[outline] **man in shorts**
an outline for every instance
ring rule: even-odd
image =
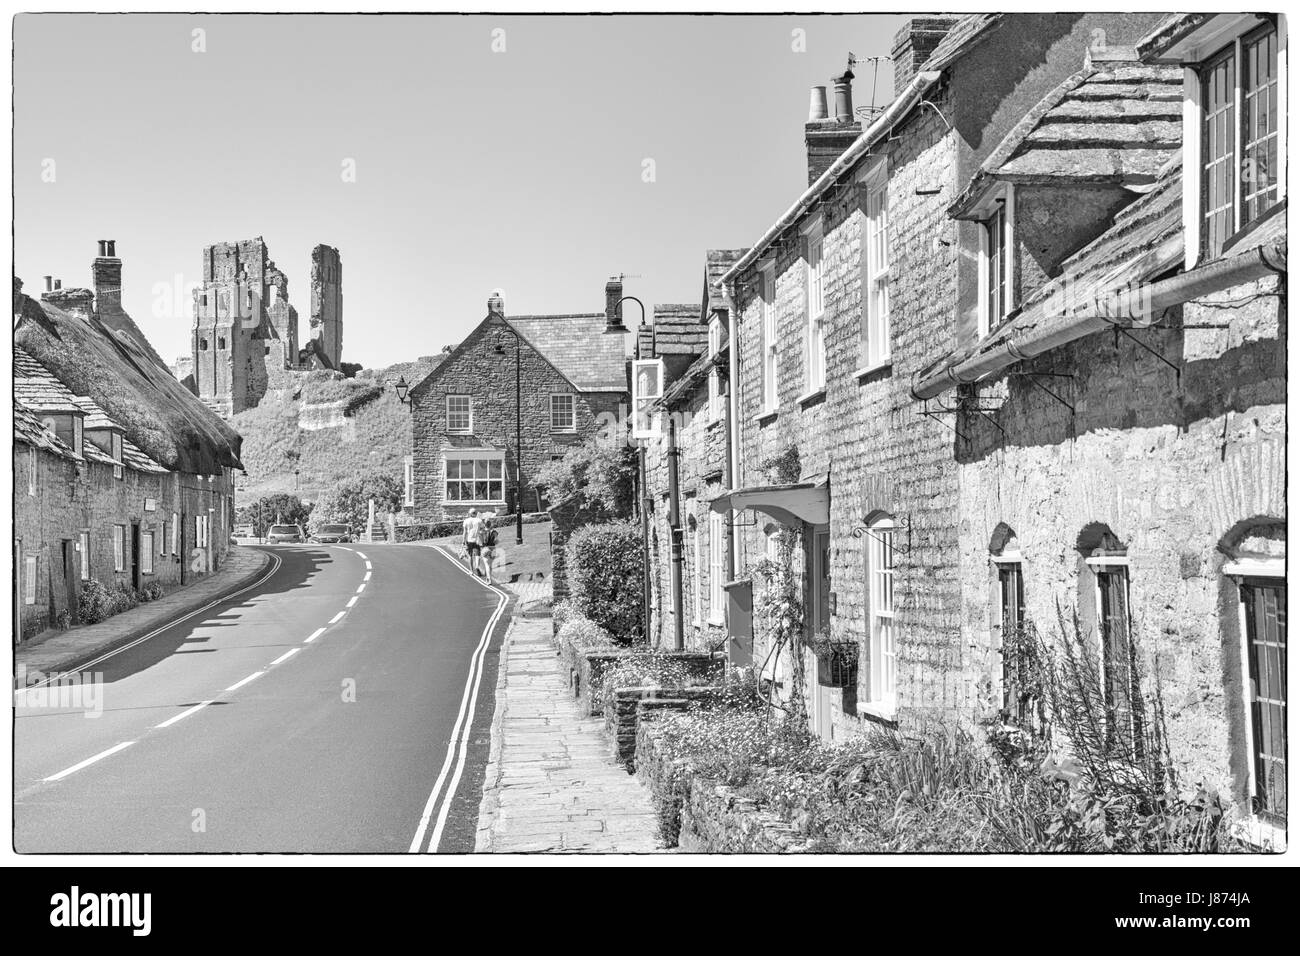
[[[482,522],[476,509],[471,509],[463,523],[463,536],[467,562],[471,570],[476,576],[480,574],[479,563],[481,552]]]

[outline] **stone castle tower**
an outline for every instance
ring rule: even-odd
[[[323,244],[315,247],[312,253],[310,332],[312,342],[311,349],[328,368],[341,370],[342,332],[341,258],[337,249]]]

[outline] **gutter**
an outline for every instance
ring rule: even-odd
[[[977,382],[1012,365],[1111,326],[1129,324],[1110,314],[1113,297],[1102,295],[1093,297],[1091,302],[1064,323],[1050,329],[1032,332],[1020,339],[1010,338],[991,350],[936,370],[916,373],[911,390],[913,399],[926,400],[935,397],[955,386]],[[1149,310],[1155,312],[1273,274],[1285,275],[1287,268],[1286,240],[1282,239],[1250,249],[1238,255],[1214,261],[1149,286]]]
[[[812,207],[815,201],[862,158],[869,153],[871,147],[908,114],[921,100],[923,95],[941,76],[941,72],[920,72],[885,110],[795,202],[763,235],[752,247],[732,265],[716,284],[722,286],[732,283],[745,269],[756,261],[770,244],[795,223]]]

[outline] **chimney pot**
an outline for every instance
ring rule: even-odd
[[[48,275],[43,277],[46,292],[53,291],[53,277]]]
[[[820,122],[828,119],[827,91],[825,86],[812,86],[810,93],[810,100],[808,122]]]
[[[852,82],[854,75],[851,70],[846,70],[842,75],[833,78],[835,102],[836,121],[840,123],[848,123],[853,121],[854,115],[852,100]]]
[[[61,279],[54,279],[54,290],[61,290],[62,286]]]
[[[115,246],[115,240],[107,240],[106,243],[108,257],[112,258],[116,257]]]

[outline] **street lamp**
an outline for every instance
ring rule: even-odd
[[[516,512],[516,545],[523,545],[523,512],[524,490],[522,480],[522,419],[521,396],[521,339],[517,332],[507,324],[498,330],[494,345],[495,352],[500,355],[505,355],[501,337],[504,332],[513,336],[515,341],[516,375],[515,391],[516,407],[516,441],[515,456]]]
[[[407,402],[407,397],[409,386],[403,375],[399,379],[395,385],[395,390],[400,402],[404,404]]]

